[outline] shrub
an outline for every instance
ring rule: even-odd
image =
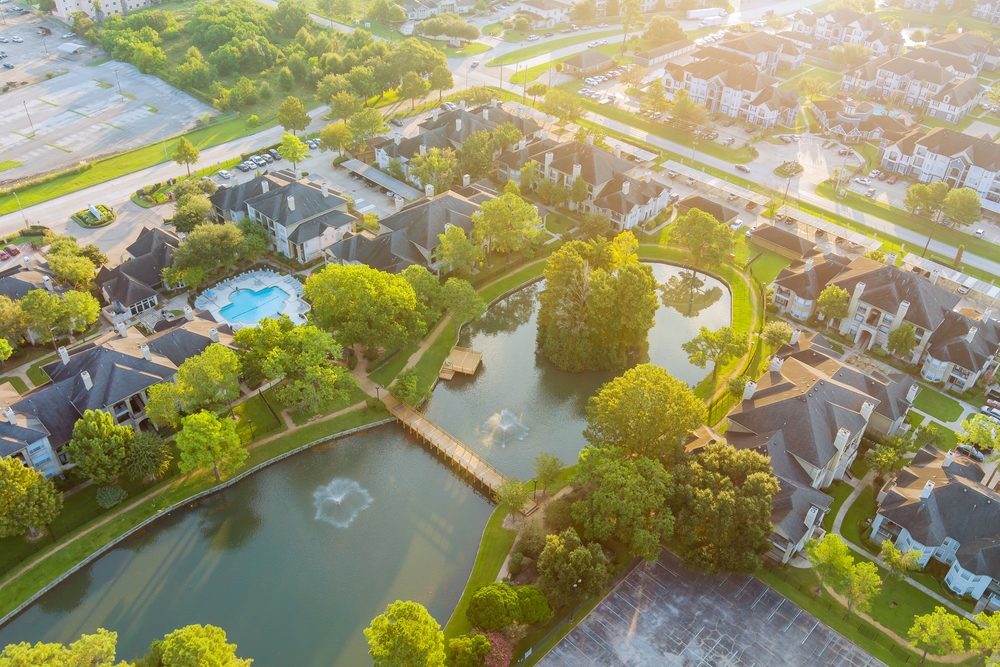
[[[554,613],[542,592],[535,585],[526,585],[515,588],[519,600],[517,622],[531,624],[543,624],[549,621]]]
[[[535,561],[541,553],[545,546],[545,533],[538,521],[531,521],[526,522],[523,526],[518,544],[519,553]]]
[[[348,366],[349,370],[354,371],[358,363],[358,359],[356,355],[353,355],[348,358]]]
[[[378,410],[384,408],[384,402],[378,399],[373,397],[369,397],[366,401],[366,407],[372,410]]]
[[[490,644],[490,652],[486,657],[483,663],[484,667],[509,667],[513,657],[513,646],[503,633],[494,631],[488,631],[480,634],[482,634],[486,637]]]
[[[883,359],[888,356],[888,352],[884,348],[880,347],[872,347],[870,351],[873,356]]]
[[[521,572],[524,568],[532,563],[532,559],[525,557],[523,553],[519,552],[515,552],[511,557],[508,568],[511,575],[515,576]]]
[[[546,508],[545,513],[545,525],[549,532],[556,533],[561,533],[573,525],[571,510],[572,503],[565,498],[560,498],[550,502]]]
[[[515,590],[506,584],[494,582],[480,588],[473,595],[466,613],[468,619],[473,626],[487,630],[500,630],[510,625],[519,616],[519,598]]]
[[[97,504],[104,509],[109,509],[119,504],[128,498],[128,494],[122,489],[116,486],[109,486],[99,488],[96,495]]]

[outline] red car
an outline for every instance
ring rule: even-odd
[[[4,251],[0,251],[0,261],[5,261],[10,259],[10,255],[8,254]]]
[[[751,201],[746,204],[746,210],[752,210],[756,208],[757,204]]]
[[[890,185],[895,184],[898,180],[898,175],[894,174],[890,176],[886,182]]]
[[[5,250],[7,252],[12,256],[16,256],[20,254],[21,251],[15,246],[11,245],[6,247]]]

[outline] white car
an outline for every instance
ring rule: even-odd
[[[540,38],[537,34],[532,34],[527,37],[527,41],[536,41],[540,39]]]
[[[608,24],[604,23],[599,23],[597,27],[600,28],[607,28],[608,26]]]
[[[857,177],[856,179],[855,177],[855,182],[861,185],[865,185],[866,186],[871,185],[872,181],[868,178],[864,177]]]
[[[880,170],[876,169],[874,169],[867,175],[871,178],[876,178],[881,174]]]
[[[745,223],[742,219],[737,218],[734,222],[730,224],[732,230],[735,231],[742,227]]]
[[[20,37],[18,36],[14,36],[10,39],[15,43],[22,43],[23,41],[24,40]]]
[[[76,37],[75,33],[70,32],[72,33],[67,33],[62,35],[62,39],[71,39]]]
[[[217,173],[219,177],[226,180],[230,179],[232,175],[229,171],[225,170],[221,170]]]
[[[799,13],[806,15],[813,15],[814,12],[810,9],[806,7],[799,9]]]
[[[983,238],[984,234],[985,234],[985,230],[981,228],[979,228],[974,232],[974,236],[978,238]]]

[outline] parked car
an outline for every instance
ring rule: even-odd
[[[397,127],[402,128],[403,124],[401,120],[397,118],[393,118],[389,123]]]
[[[733,221],[730,225],[731,229],[735,231],[742,227],[746,223],[741,219],[737,218],[737,219]]]
[[[757,229],[759,225],[755,224],[751,226],[750,226],[748,230],[744,233],[746,238],[751,238],[753,232]]]
[[[858,177],[854,179],[856,183],[861,185],[868,186],[872,184],[871,178],[862,177]]]
[[[956,451],[979,462],[984,462],[985,458],[984,455],[973,447],[966,445],[957,445]]]
[[[736,200],[740,196],[734,193],[730,193],[727,197],[727,201],[731,202]]]
[[[10,255],[15,256],[19,255],[21,251],[17,246],[13,245],[5,246],[5,249]]]
[[[751,169],[747,166],[742,164],[736,164],[735,166],[736,170],[741,172],[744,173],[750,173]]]
[[[608,26],[608,24],[604,23],[599,23],[597,27],[600,28],[607,28]]]
[[[750,211],[754,210],[757,206],[758,205],[754,202],[750,201],[745,205],[746,210]]]
[[[869,178],[877,178],[881,173],[881,171],[877,169],[874,169],[868,174]]]
[[[838,150],[837,154],[839,155],[837,156],[848,156],[853,154],[853,150],[844,148],[839,150]]]
[[[249,167],[247,166],[245,162],[237,164],[236,168],[245,173],[245,172],[249,171]]]
[[[552,37],[556,34],[553,32],[548,32],[543,35],[547,38]]]
[[[6,62],[4,64],[3,62],[3,67],[7,69],[14,69],[14,65],[12,63]]]
[[[691,177],[691,178],[686,179],[685,184],[689,186],[691,186],[695,185],[697,181],[695,178]]]
[[[667,171],[667,176],[672,179],[675,179],[678,175],[678,173],[674,171]]]
[[[12,42],[17,43],[23,43],[23,39],[21,37],[17,36],[13,36],[11,39]]]
[[[527,41],[531,42],[532,41],[536,41],[540,39],[540,37],[536,34],[532,34],[527,37]]]
[[[865,191],[864,196],[868,198],[872,198],[873,199],[876,195],[876,189],[872,188],[870,188]]]
[[[274,162],[274,158],[270,154],[265,152],[261,154],[261,156],[265,161],[266,163],[270,164]]]
[[[885,172],[880,172],[876,178],[880,181],[886,181],[889,175]]]
[[[677,201],[680,197],[679,193],[673,192],[668,197],[668,203],[672,204]]]
[[[897,174],[893,174],[887,178],[887,184],[892,185],[899,181],[898,180],[899,176]]]
[[[70,32],[62,35],[62,39],[71,39],[76,37],[75,33]]]
[[[226,180],[231,179],[232,175],[229,171],[225,170],[220,170],[218,173],[219,177]]]
[[[0,261],[5,261],[10,259],[10,255],[4,251],[0,251]]]
[[[272,148],[268,150],[268,152],[272,157],[275,161],[279,161],[283,159],[277,149]]]
[[[974,232],[974,236],[977,238],[983,238],[985,233],[985,229],[979,228]]]
[[[267,162],[263,157],[258,155],[255,155],[250,158],[254,164],[261,167],[266,166]]]

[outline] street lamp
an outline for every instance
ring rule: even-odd
[[[252,419],[248,419],[248,425],[250,426],[251,432],[251,440],[252,442],[255,438],[255,433]]]
[[[537,487],[537,479],[534,479],[533,482],[534,487],[533,488],[533,499],[537,498],[536,497]]]
[[[119,90],[119,93],[122,100],[124,103],[124,95],[121,87],[119,75],[118,77],[118,69],[115,69],[114,71]]]
[[[25,213],[24,214],[23,208],[20,203],[19,198],[15,190],[11,193],[14,194],[19,209],[22,214],[26,227],[26,229],[29,228],[29,223]]]
[[[375,387],[376,388],[377,400],[380,400],[380,394],[379,392],[380,386],[376,384]]]
[[[32,121],[31,121],[29,112],[28,111],[25,99],[21,102],[23,103],[26,115],[29,121],[29,125],[31,126],[32,137],[36,136],[35,135],[35,132]]]
[[[578,585],[582,582],[582,578],[573,584],[574,593],[573,594],[574,606],[571,610],[571,613],[569,621],[570,623],[574,623],[574,618],[576,606],[576,590]]]

